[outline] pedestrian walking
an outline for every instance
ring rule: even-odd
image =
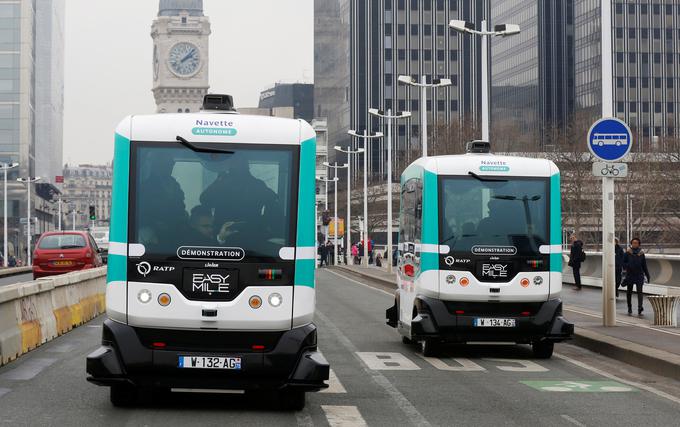
[[[583,249],[583,242],[578,239],[576,235],[572,235],[570,239],[571,239],[570,259],[569,258],[568,266],[572,267],[575,282],[576,290],[581,290],[582,288],[581,277],[580,272],[581,264],[585,261],[586,255]]]
[[[328,254],[328,249],[326,244],[322,242],[319,247],[318,252],[320,256],[320,267],[324,267],[324,264],[328,265],[328,258],[327,260]]]
[[[615,241],[615,277],[616,295],[617,299],[619,296],[619,287],[621,286],[622,282],[623,258],[625,253],[622,247],[620,245],[618,237]]]
[[[351,248],[351,254],[353,262],[354,265],[358,264],[358,258],[359,252],[357,244],[353,244]]]
[[[643,286],[645,278],[650,282],[650,274],[647,265],[645,255],[641,248],[641,243],[640,239],[636,237],[631,240],[630,245],[623,257],[622,265],[626,272],[626,277],[625,281],[627,296],[628,315],[632,315],[632,298],[633,286],[635,286],[637,294],[638,310],[638,315],[643,316]]]

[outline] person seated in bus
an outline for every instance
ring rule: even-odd
[[[280,220],[281,214],[277,195],[261,180],[252,175],[248,162],[241,159],[231,158],[226,166],[226,171],[220,172],[214,182],[207,187],[200,197],[201,204],[207,208],[214,209],[214,227],[218,241],[239,246],[241,241],[257,242],[261,237],[266,240],[273,236],[267,236],[272,224]]]
[[[195,244],[208,245],[214,245],[218,243],[214,230],[214,221],[212,213],[210,209],[202,205],[197,205],[192,209],[190,218],[191,234],[189,241]]]
[[[487,237],[496,237],[499,233],[504,232],[504,227],[506,223],[505,214],[503,210],[502,202],[499,200],[492,199],[487,203],[488,215],[480,220],[477,226],[476,234]]]
[[[185,206],[185,195],[180,185],[172,175],[174,162],[169,153],[159,152],[143,160],[148,167],[143,168],[144,174],[141,178],[141,189],[146,189],[145,192],[153,192],[154,198],[140,198],[138,207],[139,235],[140,243],[153,246],[158,245],[165,247],[174,245],[175,237],[179,231],[186,229],[188,222],[188,216]]]

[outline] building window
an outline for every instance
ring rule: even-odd
[[[617,62],[618,63],[623,63],[623,59],[624,57],[622,52],[617,52],[616,56]]]
[[[672,53],[667,53],[666,56],[666,63],[669,64],[673,64],[674,54]]]
[[[405,136],[406,134],[406,125],[399,125],[398,128],[398,132],[399,136]]]
[[[451,74],[450,79],[452,83],[452,86],[458,86],[458,75],[452,75]]]
[[[386,23],[385,26],[385,36],[392,36],[392,24],[388,23]]]
[[[623,13],[623,5],[619,3],[618,2],[615,6],[616,15],[617,14],[619,15]]]
[[[618,88],[623,88],[624,86],[624,79],[620,77],[619,76],[616,80],[617,89]]]
[[[654,53],[654,63],[656,64],[660,64],[661,62],[661,54],[659,53]]]
[[[187,22],[187,17],[182,17],[181,19],[181,23],[184,24],[188,23]]]
[[[419,50],[417,49],[412,49],[411,52],[411,60],[416,61],[418,60],[419,56]]]
[[[438,50],[437,53],[437,60],[440,61],[444,61],[446,60],[445,55],[445,51],[442,50]]]
[[[432,9],[432,0],[423,0],[424,10],[429,11]]]
[[[661,37],[660,29],[658,28],[654,28],[653,30],[654,38],[655,40],[659,40]]]
[[[666,31],[666,38],[669,42],[672,39],[673,35],[673,30],[669,28],[667,28]]]
[[[406,58],[405,49],[398,49],[398,58],[400,61],[404,61]]]
[[[438,111],[442,112],[443,111],[446,109],[446,101],[444,100],[439,100],[438,99],[437,104]]]
[[[437,36],[445,36],[445,31],[446,27],[447,26],[439,24],[441,25],[437,25]]]
[[[674,86],[673,82],[673,78],[672,77],[668,77],[667,80],[667,88],[673,88]]]
[[[628,33],[628,37],[631,39],[635,38],[636,34],[636,29],[634,28],[629,28]]]
[[[667,112],[670,113],[674,113],[674,103],[670,102],[668,102],[667,105]]]
[[[642,105],[642,112],[645,113],[649,113],[649,103],[647,102],[643,102]]]
[[[655,15],[659,15],[660,13],[660,5],[658,4],[654,4],[653,7],[653,14]]]
[[[179,108],[177,112],[180,113],[184,112],[183,111],[182,108]]]
[[[647,38],[648,40],[648,29],[646,28],[641,28],[640,33],[641,31],[641,38],[646,40]]]
[[[458,102],[457,100],[453,100],[450,102],[451,106],[451,111],[458,111]]]
[[[412,125],[411,128],[411,134],[413,137],[417,137],[419,134],[419,129],[418,125]]]
[[[424,60],[427,61],[431,61],[432,59],[432,51],[429,49],[427,49],[423,51],[424,56]]]
[[[393,58],[392,49],[385,49],[385,60],[388,61],[392,61]]]
[[[431,36],[432,34],[432,26],[429,24],[425,24],[424,27],[424,35],[427,36]]]
[[[418,100],[411,100],[411,111],[418,111],[419,109],[419,104]]]
[[[655,113],[661,113],[662,111],[662,106],[660,102],[655,102]]]
[[[418,25],[416,24],[412,24],[411,27],[411,35],[413,36],[417,36],[418,34]]]
[[[392,0],[385,0],[385,9],[388,10],[392,10]]]
[[[622,113],[624,112],[624,102],[617,102],[617,112]]]
[[[418,11],[418,0],[411,0],[411,9],[414,10]]]
[[[451,50],[450,53],[450,60],[453,61],[457,61],[458,59],[458,51],[456,50]]]
[[[398,108],[400,111],[404,111],[406,108],[406,101],[402,99],[401,98],[398,102]]]
[[[629,4],[628,9],[628,13],[631,14],[635,14],[635,5],[633,4]]]
[[[636,113],[637,111],[637,104],[634,102],[630,102],[629,105],[629,109],[631,113]]]
[[[393,75],[391,74],[385,74],[385,86],[392,86],[393,84]]]
[[[619,27],[617,27],[616,30],[616,38],[620,38],[619,39],[623,38],[623,28]]]
[[[646,15],[648,10],[646,4],[642,4],[641,6],[640,4],[640,12],[642,15]]]
[[[646,89],[649,88],[649,79],[650,78],[644,77],[640,79],[641,81],[641,87]]]
[[[437,0],[437,10],[442,11],[444,10],[444,0]]]
[[[628,56],[629,57],[628,61],[630,62],[628,63],[636,63],[636,54],[631,52]]]
[[[426,107],[427,105],[427,111],[431,111],[432,109],[432,102],[431,100],[427,100]]]
[[[629,87],[632,88],[636,88],[636,84],[637,82],[635,78],[629,78]]]
[[[658,78],[654,78],[655,83],[655,87],[656,89],[660,89],[662,84],[661,82],[662,82],[661,78],[657,77]]]
[[[405,0],[398,0],[398,10],[404,10],[405,8]]]
[[[402,36],[405,35],[405,24],[398,24],[398,35]]]

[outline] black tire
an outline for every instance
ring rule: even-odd
[[[404,336],[402,336],[402,343],[406,345],[413,345],[414,343],[414,342],[411,338]]]
[[[423,356],[428,357],[434,357],[438,354],[440,345],[438,341],[433,339],[426,339],[421,342],[421,348]]]
[[[548,359],[552,357],[554,349],[554,342],[550,341],[539,341],[532,343],[532,348],[534,357],[540,359]]]
[[[110,400],[113,406],[118,407],[129,407],[133,406],[137,403],[138,395],[138,390],[136,387],[129,385],[114,385],[110,387]]]
[[[283,410],[290,411],[300,411],[304,409],[306,402],[306,394],[304,391],[288,389],[283,391],[279,392],[279,405]]]

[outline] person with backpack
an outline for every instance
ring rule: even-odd
[[[571,241],[570,256],[568,265],[572,268],[575,282],[576,290],[581,290],[582,288],[581,277],[580,272],[581,264],[585,261],[586,257],[585,251],[583,249],[583,242],[580,240],[578,240],[576,235],[571,235]]]
[[[638,310],[638,315],[643,317],[643,286],[645,278],[650,282],[650,274],[647,265],[645,255],[641,248],[641,240],[636,237],[631,240],[630,245],[623,257],[623,268],[626,272],[626,277],[625,281],[627,293],[628,316],[632,315],[632,296],[633,286],[635,286],[637,294]]]

